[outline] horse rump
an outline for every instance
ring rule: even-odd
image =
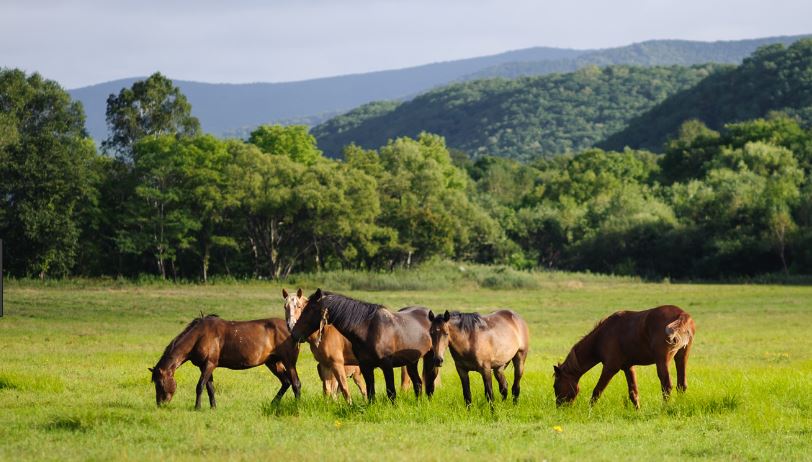
[[[693,333],[691,318],[689,314],[682,312],[676,320],[666,325],[665,331],[666,333],[666,341],[672,350],[678,350],[687,346],[692,341]]]

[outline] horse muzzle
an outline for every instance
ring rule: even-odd
[[[442,357],[435,357],[434,360],[434,366],[436,367],[440,367],[442,366],[444,362],[444,358]]]

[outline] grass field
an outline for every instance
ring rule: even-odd
[[[279,383],[265,368],[242,371],[215,370],[219,409],[192,410],[198,370],[187,364],[178,371],[178,392],[169,407],[157,409],[147,367],[153,365],[168,342],[200,311],[238,320],[282,315],[280,285],[269,283],[197,285],[124,284],[97,282],[45,284],[10,281],[6,288],[6,317],[0,320],[0,460],[136,459],[365,460],[491,460],[742,459],[799,460],[812,458],[812,287],[765,285],[686,285],[573,275],[537,275],[528,288],[494,290],[470,281],[404,291],[347,291],[348,295],[394,307],[420,303],[435,309],[481,310],[506,307],[516,310],[531,324],[531,347],[519,405],[498,402],[494,413],[488,412],[479,377],[472,374],[473,409],[466,411],[453,366],[444,367],[441,386],[432,401],[416,400],[411,393],[399,393],[398,402],[348,405],[323,399],[311,353],[304,347],[299,362],[304,396],[297,404],[289,393],[278,407],[270,403]],[[642,309],[667,303],[680,305],[694,315],[698,328],[688,372],[689,391],[662,404],[654,366],[638,368],[642,409],[637,412],[628,404],[623,374],[616,376],[598,404],[590,408],[587,401],[600,369],[596,368],[582,379],[582,394],[572,407],[556,408],[552,392],[552,364],[562,359],[572,344],[600,318],[618,309]],[[301,280],[308,292],[316,287],[313,281]]]

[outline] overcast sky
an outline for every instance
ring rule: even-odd
[[[0,67],[17,67],[30,71],[37,71],[69,88],[160,71],[172,78],[213,82],[274,82],[395,68],[482,55],[535,46],[603,48],[652,39],[724,40],[812,33],[812,1],[808,0],[514,0],[253,0],[148,0],[130,1],[108,0],[63,1],[51,0],[0,0]]]

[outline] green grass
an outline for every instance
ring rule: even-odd
[[[443,367],[443,382],[432,401],[416,400],[411,393],[399,393],[398,402],[348,405],[323,399],[310,350],[304,348],[298,365],[303,382],[303,398],[296,403],[289,393],[278,407],[270,402],[279,384],[267,370],[215,371],[219,409],[196,412],[193,407],[197,370],[187,364],[178,371],[178,392],[169,407],[157,409],[147,367],[153,365],[167,343],[197,314],[215,312],[225,318],[244,319],[282,315],[280,285],[269,283],[221,281],[211,285],[175,285],[108,280],[55,282],[9,281],[6,288],[6,316],[0,322],[0,460],[159,459],[404,460],[511,460],[722,459],[808,460],[812,438],[812,287],[763,285],[703,285],[642,283],[633,279],[559,273],[525,273],[472,267],[455,273],[447,265],[440,276],[407,272],[402,281],[397,275],[344,273],[302,276],[296,282],[309,291],[319,285],[394,307],[420,303],[437,310],[451,309],[487,311],[501,306],[516,309],[531,327],[531,350],[519,405],[498,402],[493,413],[488,411],[478,376],[471,375],[475,406],[465,409],[454,367]],[[642,408],[639,412],[628,406],[623,375],[616,376],[597,405],[590,408],[587,401],[600,369],[596,368],[582,379],[582,394],[572,407],[556,408],[552,393],[552,364],[563,358],[570,346],[602,317],[617,309],[642,309],[666,303],[678,304],[693,314],[699,328],[689,364],[689,391],[664,405],[659,396],[659,386],[653,366],[638,368]]]

